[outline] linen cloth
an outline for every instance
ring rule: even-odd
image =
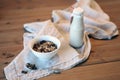
[[[24,33],[23,37],[24,39],[24,48],[14,60],[7,66],[4,69],[5,74],[7,79],[10,80],[32,80],[36,79],[49,75],[53,73],[57,70],[59,70],[61,71],[69,69],[73,67],[79,63],[83,62],[84,61],[88,58],[89,54],[90,54],[91,46],[89,39],[86,32],[84,34],[84,44],[81,48],[76,50],[69,45],[69,33],[64,31],[56,26],[49,20],[41,22],[36,22],[25,24],[24,27],[26,31],[31,32],[29,33]],[[30,40],[38,36],[42,36],[40,35],[49,35],[57,37],[61,42],[61,46],[58,52],[48,63],[44,63],[40,62],[38,58],[34,55],[33,54],[29,49],[28,44]],[[36,65],[38,69],[36,70],[31,70],[26,67],[26,63],[36,64],[34,65]],[[28,73],[26,74],[21,73],[22,70],[28,71]]]
[[[63,10],[53,10],[52,13],[53,22],[64,28],[69,31],[70,21],[73,9],[79,7],[83,9],[84,11],[84,18],[85,30],[88,34],[90,36],[97,39],[111,39],[119,33],[117,27],[114,23],[110,21],[110,17],[104,12],[95,0],[76,0],[79,2],[77,2],[71,6]]]
[[[76,0],[79,2],[77,2],[71,6],[63,10],[53,10],[52,15],[53,22],[52,22],[49,20],[41,22],[36,22],[25,24],[24,25],[24,29],[30,33],[24,33],[23,37],[24,41],[23,42],[24,48],[18,55],[9,65],[4,68],[4,70],[7,80],[31,80],[36,79],[52,74],[56,69],[60,69],[61,71],[72,68],[73,67],[77,64],[82,62],[86,60],[90,54],[91,47],[89,39],[87,35],[89,35],[97,39],[110,39],[115,36],[118,35],[118,30],[116,26],[113,22],[111,22],[109,17],[100,7],[95,0]],[[62,44],[60,49],[57,55],[50,60],[44,67],[46,67],[46,69],[42,69],[43,66],[38,64],[42,64],[31,52],[28,47],[28,45],[29,41],[37,36],[41,36],[42,35],[51,35],[56,37],[60,40]],[[69,46],[69,38],[70,20],[72,13],[73,9],[77,7],[80,7],[84,9],[84,21],[85,25],[84,42],[83,46],[81,48],[76,50]],[[29,62],[29,63],[33,63],[38,66],[38,70],[30,70],[25,67],[25,64]],[[23,70],[28,70],[28,73],[26,74],[22,74],[21,71]]]

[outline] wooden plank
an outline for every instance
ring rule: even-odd
[[[97,3],[100,3],[98,4],[102,6],[100,7],[109,6],[108,8],[112,7],[108,5],[110,5],[114,6],[113,5],[115,6],[120,4],[120,1],[118,0],[112,1],[114,0],[106,0],[104,1],[96,0]],[[114,5],[115,4],[117,5]]]
[[[94,64],[99,63],[109,62],[114,61],[119,61],[120,59],[120,54],[119,56],[120,50],[120,44],[117,44],[117,42],[115,42],[117,39],[115,41],[113,40],[109,41],[111,42],[107,41],[109,42],[105,41],[104,42],[100,44],[99,42],[103,42],[98,40],[93,40],[96,42],[92,42],[91,40],[92,46],[92,48],[90,56],[88,61],[82,65]],[[119,38],[118,41],[120,40]]]
[[[28,10],[30,9],[26,10],[28,9],[18,10],[14,10],[10,11],[12,10],[2,11],[1,14],[1,19],[15,19],[20,18],[29,17],[37,15],[41,16],[50,15],[52,10],[57,9],[61,9],[63,7],[46,7],[44,8],[38,8],[32,9]],[[66,7],[64,6],[63,6],[64,9]],[[5,15],[7,16],[4,16]]]
[[[23,25],[26,23],[36,22],[37,20],[37,22],[42,21],[46,21],[44,20],[50,19],[49,16],[42,16],[44,17],[37,16],[33,16],[31,17],[19,18],[8,20],[10,19],[0,21],[1,27],[0,28],[0,32],[4,32],[9,30],[10,31],[14,29],[18,29],[22,30],[23,29]]]
[[[68,80],[66,79],[73,80],[119,80],[120,78],[120,66],[119,68],[120,64],[120,61],[116,62],[113,62],[109,63],[99,64],[87,66],[78,67],[65,71],[60,74],[54,74],[47,77],[45,77],[38,80]]]
[[[60,5],[64,6],[67,6],[72,4],[76,1],[74,0],[70,0],[72,1],[66,0],[53,0],[55,1],[48,0],[50,1],[46,0],[23,0],[25,1],[19,0],[10,0],[12,1],[6,0],[0,0],[0,2],[1,6],[0,6],[2,10],[6,9],[4,10],[17,9],[29,9],[33,8],[31,9],[41,7],[42,8],[47,6],[51,7],[52,6],[56,7],[57,6],[62,6]]]
[[[10,43],[8,42],[18,43],[16,42],[20,43],[22,43],[18,41],[22,40],[20,41],[22,41],[23,33],[23,31],[21,30],[12,30],[14,31],[10,30],[12,31],[1,32],[0,35],[1,39],[0,40],[0,44],[5,44],[3,45]]]

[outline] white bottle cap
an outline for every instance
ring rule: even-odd
[[[83,14],[84,10],[82,8],[78,7],[79,8],[75,8],[73,11],[73,14],[78,15],[78,16]]]

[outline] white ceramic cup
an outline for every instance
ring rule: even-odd
[[[60,39],[58,39],[55,37],[47,35],[42,35],[44,36],[37,37],[33,39],[29,42],[29,47],[33,54],[38,58],[39,58],[39,60],[44,62],[48,61],[54,56],[56,56],[54,55],[58,52],[58,48],[59,49],[61,44],[59,40]],[[57,49],[53,50],[55,51],[49,52],[44,53],[42,52],[38,52],[33,49],[34,44],[38,43],[39,42],[43,40],[48,41],[49,41],[53,42],[57,47]]]

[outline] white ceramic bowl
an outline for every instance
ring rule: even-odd
[[[59,40],[55,37],[47,35],[45,35],[32,39],[29,43],[29,47],[32,52],[35,56],[39,58],[39,60],[43,61],[47,61],[50,60],[54,55],[55,57],[55,55],[60,47],[61,44]],[[35,51],[33,48],[34,44],[39,42],[43,40],[48,41],[54,42],[52,43],[56,44],[57,48],[58,49],[53,50],[55,51],[45,53],[41,52],[43,53]]]

